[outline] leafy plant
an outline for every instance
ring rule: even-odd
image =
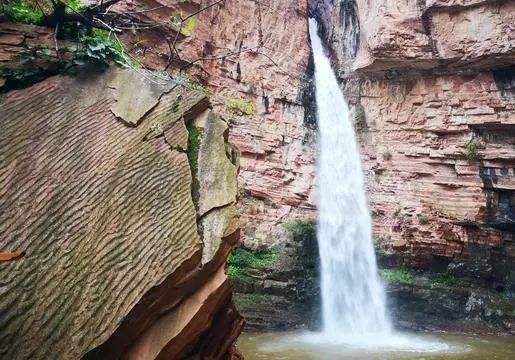
[[[45,0],[8,0],[0,6],[0,13],[12,21],[38,25],[44,22],[45,16],[49,16],[57,8],[64,5],[66,13],[83,11],[84,7],[81,0],[61,0],[57,1]]]
[[[194,17],[195,16],[184,19],[182,15],[183,14],[177,13],[173,16],[172,16],[170,20],[174,26],[178,28],[181,35],[186,36],[190,36],[194,32],[198,25],[196,18]]]
[[[7,18],[12,21],[30,24],[40,24],[44,17],[43,11],[36,5],[38,4],[34,1],[28,0],[9,0],[4,3],[0,5],[0,14],[4,15]]]
[[[285,224],[284,227],[285,229],[293,234],[298,235],[311,235],[315,234],[315,230],[316,230],[314,222],[310,221],[301,220],[297,220],[294,222],[289,224]]]
[[[245,100],[237,98],[231,98],[227,100],[226,104],[234,113],[238,113],[247,115],[251,115],[256,113],[256,106],[254,103],[245,101]]]
[[[68,67],[81,66],[88,63],[93,64],[103,69],[109,66],[110,61],[113,61],[121,65],[127,65],[128,61],[125,54],[125,50],[123,46],[119,41],[115,41],[114,34],[112,38],[110,33],[104,30],[94,29],[93,31],[81,37],[81,48],[73,47],[68,48],[69,51],[74,52],[75,56],[74,58]]]
[[[267,269],[275,266],[279,258],[279,252],[275,249],[262,249],[254,250],[238,247],[233,250],[229,256],[227,261],[228,265],[228,273],[232,272],[233,274],[237,274],[245,269]]]
[[[480,143],[477,139],[472,139],[466,146],[465,153],[465,157],[469,162],[473,162],[481,160],[482,156],[479,153]]]
[[[409,284],[413,282],[413,275],[408,269],[402,268],[398,269],[381,269],[379,272],[381,276],[389,281],[396,283]]]
[[[4,86],[6,90],[7,89],[19,89],[27,87],[48,77],[57,73],[57,71],[41,69],[42,68],[16,69],[9,69],[5,68],[0,70],[0,77],[5,78],[6,82]]]

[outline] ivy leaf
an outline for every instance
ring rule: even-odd
[[[197,21],[195,17],[191,17],[193,18],[189,18],[185,23],[183,23],[180,33],[185,36],[191,36],[191,35],[197,27]]]
[[[90,50],[95,52],[103,50],[106,48],[105,44],[102,42],[97,42],[96,44],[92,44],[88,45],[88,47]]]

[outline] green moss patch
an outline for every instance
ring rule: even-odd
[[[480,147],[480,143],[477,139],[473,139],[466,145],[465,154],[465,158],[470,162],[474,162],[478,161],[482,159],[482,157],[479,152]]]
[[[256,113],[256,106],[254,103],[246,101],[242,99],[236,98],[231,98],[227,100],[226,104],[232,112],[247,115],[252,115]]]
[[[186,152],[191,172],[192,178],[192,198],[196,206],[198,204],[199,196],[198,168],[198,161],[201,139],[202,134],[200,129],[192,125],[187,125],[188,137],[188,147]]]
[[[315,223],[311,221],[301,220],[296,220],[295,222],[287,224],[284,225],[284,228],[291,233],[295,235],[306,236],[310,236],[314,235],[316,231],[316,227]]]
[[[242,247],[238,247],[233,250],[229,256],[227,263],[231,267],[239,269],[247,269],[251,268],[256,269],[266,269],[275,267],[279,259],[279,251],[275,249],[263,249],[255,250],[247,249]]]
[[[410,271],[410,270],[403,268],[399,269],[381,269],[379,272],[382,277],[387,280],[391,282],[405,284],[409,284],[413,283],[413,275]]]

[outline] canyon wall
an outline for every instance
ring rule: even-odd
[[[450,271],[454,274],[485,278],[496,290],[515,289],[515,69],[515,2],[499,0],[444,1],[436,0],[406,1],[388,0],[363,1],[341,0],[338,7],[326,2],[312,3],[312,10],[323,22],[323,32],[329,46],[336,69],[353,110],[368,179],[369,199],[374,217],[374,233],[384,264]]]
[[[186,65],[188,70],[198,75],[213,93],[212,102],[214,109],[230,123],[230,139],[241,151],[241,168],[239,176],[240,192],[239,210],[241,214],[242,242],[249,247],[269,246],[286,241],[288,237],[283,226],[298,219],[313,219],[315,215],[314,192],[313,188],[314,180],[315,124],[313,99],[309,74],[309,48],[307,30],[307,1],[280,1],[226,0],[221,5],[198,14],[198,27],[191,37],[180,41],[179,48],[183,65],[201,58],[192,66]],[[167,53],[166,44],[161,44],[161,52]],[[199,1],[198,8],[208,3]]]

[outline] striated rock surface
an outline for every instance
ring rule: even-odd
[[[457,275],[469,275],[488,279],[490,285],[499,291],[514,290],[515,262],[515,186],[515,94],[514,89],[515,69],[515,4],[511,1],[481,0],[461,1],[445,0],[399,1],[361,1],[343,0],[335,7],[313,1],[312,9],[324,23],[324,29],[345,90],[353,107],[368,180],[369,196],[374,218],[376,240],[381,250],[381,260],[388,264],[448,270]]]
[[[190,1],[186,3],[162,3],[159,11],[144,12],[139,17],[156,21],[169,17],[180,11],[186,15],[200,11],[195,17],[197,26],[190,36],[179,36],[177,46],[179,56],[169,56],[170,50],[161,32],[134,35],[126,34],[131,42],[140,44],[133,53],[145,52],[144,63],[154,68],[165,68],[170,61],[171,67],[178,67],[196,74],[213,93],[211,100],[214,110],[229,122],[229,138],[241,151],[239,180],[241,200],[238,205],[241,214],[242,240],[247,246],[274,245],[287,239],[283,225],[299,219],[311,219],[315,217],[314,200],[314,154],[315,148],[313,106],[310,95],[309,70],[309,48],[307,32],[307,1],[280,1],[226,0],[200,12],[215,1]],[[152,8],[156,5],[143,1],[124,4],[131,12]],[[171,42],[175,36],[167,36]]]
[[[205,112],[210,112],[205,94],[150,72],[117,69],[115,67],[104,73],[79,74],[77,77],[57,76],[20,91],[10,91],[0,105],[0,250],[25,255],[0,264],[2,296],[0,298],[0,359],[229,359],[238,357],[232,345],[242,329],[243,321],[231,303],[232,286],[224,273],[225,257],[238,240],[239,232],[236,213],[236,156],[225,149],[233,149],[222,132],[228,126],[212,113],[203,124],[207,130],[199,134],[197,149],[188,148],[188,154],[197,153],[200,160],[198,169],[191,169],[192,155],[188,160],[186,148],[194,146],[188,142],[187,124],[190,128]],[[215,169],[231,169],[220,173],[220,176],[203,181],[208,172],[202,164],[203,158],[217,159],[211,165]],[[192,184],[202,184],[196,191],[203,204],[209,204],[208,213],[197,212],[192,196]],[[211,192],[226,195],[210,198]]]

